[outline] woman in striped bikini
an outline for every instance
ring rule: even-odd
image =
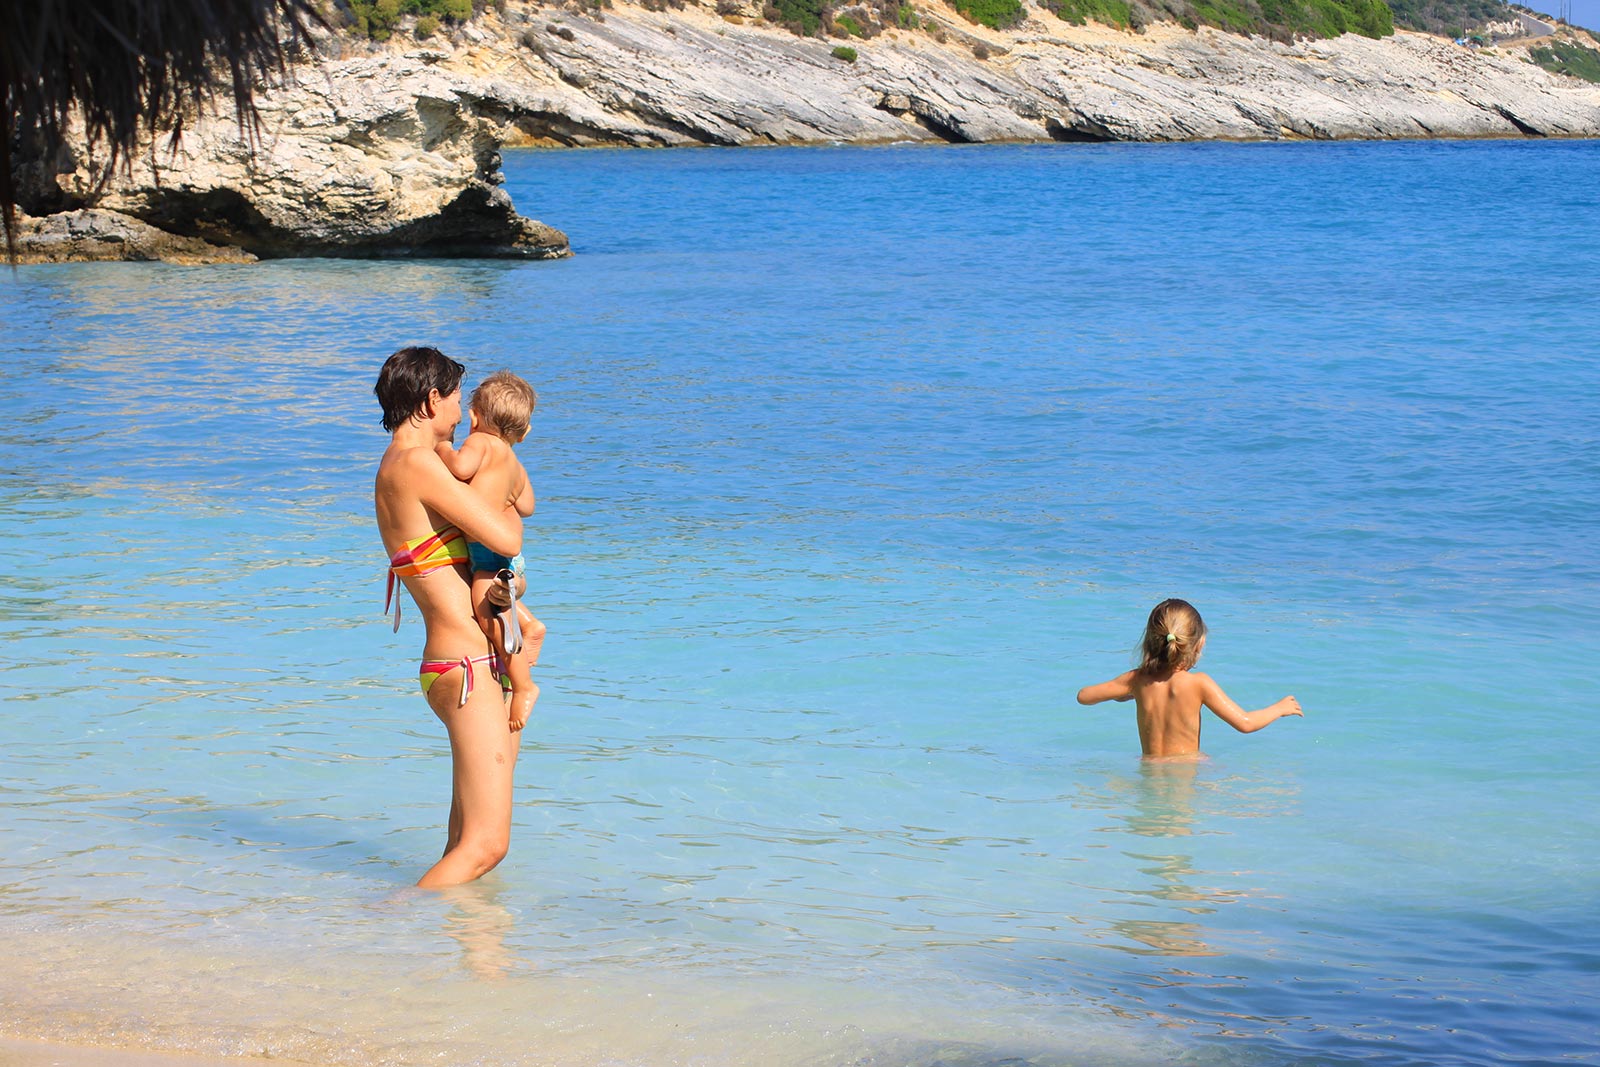
[[[452,751],[453,789],[444,855],[419,880],[420,887],[441,887],[471,881],[488,872],[502,860],[509,846],[512,806],[512,777],[522,734],[509,730],[501,669],[472,611],[466,541],[476,541],[505,556],[520,552],[522,531],[517,515],[490,506],[449,473],[434,448],[451,440],[462,415],[460,383],[465,367],[431,347],[402,348],[385,362],[374,390],[383,409],[383,425],[393,436],[377,470],[374,494],[377,525],[391,562],[391,594],[398,627],[399,609],[395,578],[404,584],[421,613],[426,634],[419,680],[429,705],[447,729]]]

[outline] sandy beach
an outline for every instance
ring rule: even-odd
[[[80,1046],[0,1037],[0,1067],[245,1067],[249,1065],[284,1064],[286,1060],[236,1057],[218,1058],[90,1046]]]

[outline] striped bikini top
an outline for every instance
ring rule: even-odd
[[[401,614],[400,598],[395,593],[396,577],[422,577],[442,567],[468,564],[469,557],[467,543],[463,534],[452,525],[432,532],[420,538],[405,542],[391,557],[388,573],[385,612],[389,612],[391,601],[393,605],[394,630],[398,631]]]

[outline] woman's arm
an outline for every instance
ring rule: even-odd
[[[1225,722],[1239,732],[1246,733],[1254,732],[1285,716],[1304,716],[1299,703],[1293,695],[1286,696],[1268,707],[1248,712],[1229,697],[1216,682],[1207,675],[1197,672],[1189,672],[1201,683],[1202,703]]]
[[[1083,705],[1091,705],[1109,701],[1126,701],[1132,699],[1134,695],[1131,683],[1135,673],[1130,670],[1112,680],[1080,689],[1077,695],[1077,702]]]
[[[521,551],[522,527],[520,519],[503,507],[493,507],[452,475],[438,454],[415,448],[407,457],[409,461],[402,473],[405,482],[412,487],[423,504],[459,529],[469,540],[479,542],[498,554],[513,556]]]

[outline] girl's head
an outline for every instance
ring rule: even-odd
[[[511,444],[519,443],[527,435],[537,398],[535,392],[522,378],[508,371],[501,370],[487,376],[472,393],[470,409],[474,417],[474,427],[493,433]]]
[[[458,391],[464,366],[432,347],[408,347],[395,352],[384,364],[374,389],[383,411],[382,426],[391,433],[418,415],[431,419],[430,399],[435,391],[441,399],[450,397]]]
[[[1141,661],[1138,670],[1145,674],[1159,674],[1192,668],[1201,656],[1207,631],[1199,612],[1188,602],[1175,598],[1162,601],[1150,612],[1139,653]]]

